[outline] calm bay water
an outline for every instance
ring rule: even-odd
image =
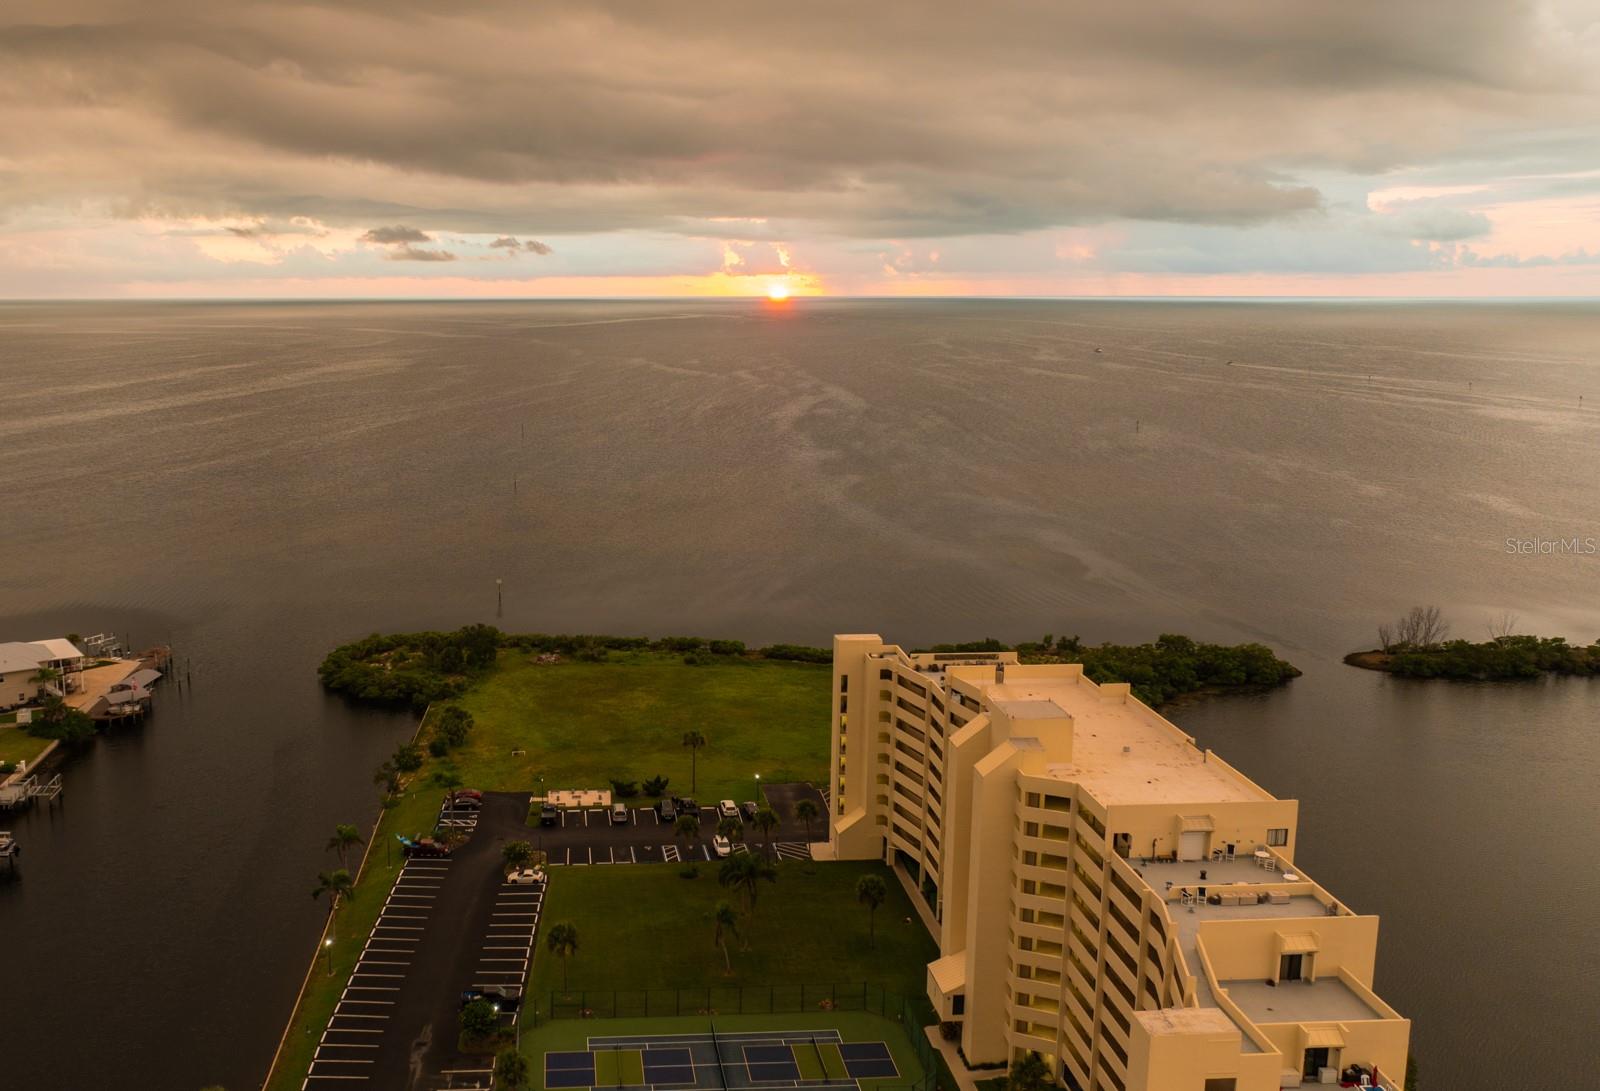
[[[1600,979],[1585,969],[1600,878],[1592,846],[1600,825],[1600,683],[1419,687],[1342,666],[1339,657],[1413,602],[1439,603],[1460,634],[1482,639],[1488,617],[1511,610],[1527,632],[1600,637],[1600,557],[1508,554],[1505,539],[1600,536],[1600,306],[805,302],[785,309],[752,304],[0,305],[0,640],[114,629],[143,644],[169,639],[192,664],[192,686],[165,690],[149,724],[108,737],[68,766],[65,807],[8,820],[26,845],[23,880],[0,885],[0,1081],[8,1086],[253,1087],[265,1071],[322,919],[308,892],[333,823],[372,820],[371,768],[413,727],[409,717],[355,712],[319,693],[313,669],[329,645],[375,630],[493,621],[508,629],[709,635],[825,643],[833,631],[876,631],[904,643],[1075,632],[1090,640],[1144,640],[1164,631],[1270,643],[1307,672],[1283,692],[1185,707],[1174,718],[1270,790],[1302,799],[1301,864],[1355,908],[1383,915],[1377,989],[1411,1019],[1428,1091],[1562,1087],[1592,1068]],[[495,618],[495,578],[505,578],[504,617]]]

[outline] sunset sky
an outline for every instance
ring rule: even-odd
[[[1195,0],[805,3],[350,0],[288,4],[251,0],[10,0],[0,8],[0,297],[341,297],[761,295],[778,285],[797,295],[1165,295],[1590,296],[1600,294],[1600,0]]]

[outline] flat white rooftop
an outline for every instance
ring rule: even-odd
[[[1073,717],[1071,756],[1057,762],[1050,757],[1051,743],[1048,731],[1039,739],[1045,752],[1043,775],[1083,784],[1105,804],[1244,802],[1275,798],[1224,765],[1212,762],[1180,731],[1138,701],[1103,698],[1099,687],[1081,676],[1056,679],[1025,679],[988,686],[985,695],[990,704],[1002,704],[1012,719]]]
[[[1337,977],[1323,977],[1312,983],[1300,981],[1283,983],[1273,986],[1257,980],[1230,980],[1218,983],[1255,1024],[1366,1021],[1384,1019],[1384,1015],[1371,1007]]]

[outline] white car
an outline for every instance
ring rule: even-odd
[[[517,885],[533,885],[543,883],[546,877],[543,869],[533,868],[525,868],[510,872],[506,877],[506,883]]]
[[[713,847],[715,854],[719,857],[728,857],[731,853],[731,844],[728,838],[721,835],[716,835],[713,840]]]
[[[740,818],[740,813],[738,807],[734,801],[730,799],[724,799],[719,802],[717,809],[719,818]]]

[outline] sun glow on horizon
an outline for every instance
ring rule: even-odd
[[[766,290],[767,298],[774,302],[784,302],[790,298],[791,292],[789,285],[782,281],[774,281],[768,283]]]

